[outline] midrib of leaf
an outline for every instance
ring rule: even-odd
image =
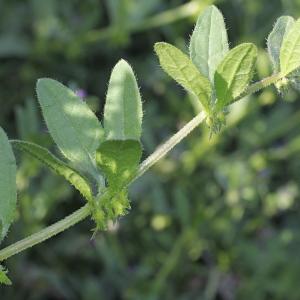
[[[210,20],[209,35],[207,37],[208,41],[207,56],[207,60],[208,76],[210,81],[211,75],[210,73],[211,69],[210,71],[211,57],[211,49],[212,41],[211,37],[212,29],[212,25],[213,9],[211,12]]]
[[[242,58],[240,58],[238,65],[237,64],[235,68],[234,69],[234,73],[233,71],[230,79],[230,86],[227,90],[225,95],[225,99],[227,99],[228,92],[231,91],[234,81],[233,80],[237,72],[237,71],[240,67],[241,66],[244,59],[252,49],[249,47],[246,53],[244,54]],[[232,97],[234,98],[233,94]]]
[[[179,65],[167,49],[164,49],[164,51],[166,51],[173,62],[175,66],[176,64],[177,69],[179,69],[181,73],[184,78],[185,81],[189,83],[190,86],[192,82],[192,85],[194,85],[193,82],[196,78],[195,76],[194,78],[190,80],[186,75],[183,70],[187,67],[187,65],[181,66]],[[198,96],[194,91],[192,87],[191,86],[191,91],[195,93],[198,98],[199,98],[199,94]],[[202,88],[201,89],[202,91]]]
[[[121,121],[123,125],[122,128],[122,138],[125,139],[126,133],[126,124],[125,111],[126,107],[125,102],[126,92],[126,88],[128,80],[127,76],[125,74],[125,82],[122,89],[122,95],[121,99],[122,103],[122,114],[121,112],[122,119]]]

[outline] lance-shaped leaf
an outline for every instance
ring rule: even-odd
[[[188,91],[192,93],[197,96],[204,110],[208,113],[210,112],[211,100],[211,96],[212,92],[211,85],[208,79],[201,74],[196,67],[192,62],[187,55],[186,55],[180,50],[174,46],[165,42],[155,43],[155,51],[159,58],[160,64],[164,71]]]
[[[126,186],[134,177],[141,158],[142,151],[141,144],[135,140],[126,140],[122,141],[118,140],[108,140],[101,144],[97,152],[97,156],[96,157],[98,166],[103,170],[107,180],[108,189],[105,197],[101,201],[101,210],[106,211],[106,216],[101,218],[101,227],[106,224],[106,221],[110,219],[114,219],[121,215],[124,215],[130,206],[127,196],[127,188]]]
[[[141,135],[142,113],[142,104],[137,82],[132,69],[128,63],[124,60],[120,60],[113,69],[109,83],[106,101],[104,111],[104,126],[106,139],[113,140],[124,140],[128,139],[139,140]]]
[[[37,83],[37,89],[38,99],[41,105],[43,114],[52,137],[62,153],[80,169],[91,174],[95,172],[92,161],[94,160],[96,151],[104,137],[104,133],[100,123],[97,118],[84,101],[83,101],[71,90],[55,80],[44,78],[46,79],[39,79]]]
[[[90,202],[93,198],[92,192],[87,180],[72,168],[52,154],[52,153],[45,148],[33,143],[17,140],[10,140],[13,147],[23,152],[28,154],[42,163],[46,166],[52,171],[56,174],[62,176],[69,182]]]
[[[283,16],[279,18],[278,19],[275,24],[273,29],[269,35],[267,41],[268,52],[274,67],[274,72],[277,73],[280,71],[280,51],[284,37],[289,31],[295,22],[293,18],[289,16]]]
[[[280,52],[280,70],[283,76],[286,76],[300,67],[300,19],[298,19],[293,25],[285,36],[282,45]]]
[[[215,74],[215,84],[217,99],[216,105],[218,110],[222,109],[224,106],[228,105],[245,90],[253,76],[254,69],[257,56],[257,50],[256,46],[250,43],[244,43],[230,50],[218,67]]]
[[[16,178],[16,163],[14,155],[10,144],[6,134],[0,126],[0,243],[6,235],[11,224],[14,219],[16,208],[17,199]]]
[[[199,17],[192,35],[190,43],[190,56],[192,61],[203,75],[210,79],[213,84],[214,78],[214,74],[217,67],[224,57],[229,50],[228,39],[224,19],[222,14],[217,7],[213,6],[209,6]]]
[[[0,284],[9,285],[13,284],[12,283],[8,276],[7,275],[8,272],[0,265]]]

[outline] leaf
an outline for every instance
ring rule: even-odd
[[[132,140],[124,140],[126,141],[118,140],[105,141],[105,142],[101,144],[97,152],[96,160],[98,165],[103,171],[106,176],[109,187],[116,189],[123,187],[123,184],[128,182],[133,175],[136,170],[140,160],[142,151],[141,145],[138,141]]]
[[[124,60],[120,60],[113,69],[110,80],[108,90],[104,111],[104,126],[106,139],[111,140],[127,140],[125,139],[139,140],[141,135],[142,127],[142,103],[136,79],[132,69],[128,63]]]
[[[10,226],[14,219],[15,215],[17,199],[16,176],[16,163],[14,155],[10,144],[6,134],[0,126],[0,243],[6,235]]]
[[[159,58],[160,64],[165,72],[181,85],[188,91],[192,93],[197,96],[204,110],[208,113],[210,112],[212,89],[209,80],[202,75],[191,61],[188,56],[181,51],[177,48],[170,44],[162,42],[155,44],[155,51]]]
[[[98,205],[97,209],[99,217],[95,220],[99,228],[104,228],[106,225],[108,220],[114,220],[119,216],[124,215],[130,207],[127,195],[128,194],[126,185],[132,180],[138,167],[142,152],[141,144],[137,141],[133,140],[128,140],[124,141],[118,140],[112,141],[104,141],[99,148],[96,156],[98,165],[103,171],[107,179],[108,188],[104,197],[101,198],[101,202]]]
[[[214,78],[214,74],[217,67],[224,57],[229,50],[228,40],[227,33],[223,16],[216,6],[212,5],[205,9],[202,15],[200,15],[198,19],[190,41],[190,56],[192,61],[203,75],[210,79],[213,84]]]
[[[280,52],[280,67],[282,75],[282,76],[286,76],[300,67],[300,19],[298,19],[293,25],[285,36],[283,40],[282,45]]]
[[[257,56],[257,50],[256,46],[250,43],[245,43],[236,47],[229,51],[229,52],[218,67],[215,74],[215,84],[217,99],[217,110],[221,110],[224,106],[228,105],[245,90],[253,76],[254,69]]]
[[[12,285],[12,283],[8,276],[7,275],[8,272],[0,265],[0,284],[8,285]]]
[[[274,67],[274,72],[277,73],[280,71],[280,51],[284,37],[289,31],[295,22],[293,18],[289,16],[282,16],[277,20],[272,31],[269,35],[267,41],[268,52]]]
[[[62,153],[66,158],[75,163],[78,168],[93,175],[96,173],[93,163],[96,151],[104,137],[104,133],[100,123],[95,115],[89,108],[86,103],[81,100],[74,92],[55,80],[44,78],[37,81],[37,89],[38,99],[41,105],[43,114],[52,137]]]
[[[45,148],[33,143],[29,142],[22,141],[16,140],[11,140],[11,144],[17,149],[26,153],[30,155],[44,164],[52,171],[56,174],[62,176],[76,188],[88,201],[92,201],[93,197],[91,189],[86,179],[65,163],[56,157],[49,151]]]

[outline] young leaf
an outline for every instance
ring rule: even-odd
[[[142,151],[141,144],[135,140],[127,140],[123,141],[117,140],[109,140],[101,144],[97,152],[97,156],[96,157],[98,165],[103,171],[107,179],[108,188],[105,197],[101,199],[100,207],[98,207],[98,211],[105,212],[105,215],[101,214],[99,220],[95,220],[99,228],[103,228],[109,219],[115,220],[119,215],[124,215],[130,206],[127,196],[127,190],[126,186],[133,178],[137,169],[141,157]]]
[[[192,61],[203,75],[210,79],[213,84],[215,70],[226,54],[229,50],[228,40],[227,33],[223,16],[216,6],[212,6],[214,5],[208,7],[198,19],[190,41],[190,56]]]
[[[113,69],[109,83],[107,96],[104,111],[104,126],[106,139],[111,140],[124,140],[128,139],[139,140],[141,135],[142,113],[142,104],[137,82],[132,69],[128,63],[124,60],[120,60]]]
[[[0,264],[0,284],[8,285],[12,285],[12,283],[8,276],[7,277],[7,272]]]
[[[211,100],[211,96],[212,92],[211,85],[208,79],[201,74],[189,58],[189,57],[177,48],[170,44],[164,42],[160,42],[155,44],[155,51],[159,58],[160,64],[166,73],[170,76],[187,90],[197,96],[204,110],[208,113],[210,112]]]
[[[0,243],[6,235],[11,223],[14,219],[16,208],[17,197],[16,178],[16,163],[14,155],[11,146],[7,137],[5,133],[0,126]]]
[[[12,140],[11,143],[15,148],[26,153],[30,155],[44,164],[52,171],[56,174],[62,176],[76,188],[88,201],[92,201],[93,197],[91,189],[86,179],[69,166],[55,156],[45,148],[33,143],[22,141],[16,140]]]
[[[139,163],[141,157],[142,149],[139,141],[131,140],[126,140],[124,141],[116,140],[105,141],[105,142],[101,144],[97,152],[96,159],[98,165],[103,171],[106,176],[108,184],[111,188],[115,189],[119,189],[126,182],[131,178],[135,171]]]
[[[216,105],[218,110],[220,110],[227,105],[228,105],[245,90],[253,76],[254,69],[257,56],[257,50],[256,46],[250,43],[244,43],[232,49],[225,57],[221,63],[218,67],[215,74],[215,84],[217,99]]]
[[[37,81],[37,91],[38,99],[41,105],[43,114],[52,137],[59,148],[66,158],[73,162],[82,170],[91,174],[95,172],[92,161],[94,160],[96,151],[104,137],[104,133],[100,123],[92,111],[88,108],[87,104],[80,99],[74,92],[55,80],[44,78]]]
[[[280,52],[280,70],[282,74],[282,76],[286,76],[300,67],[300,19],[298,19],[292,26],[289,31],[285,36],[283,40],[282,45]]]
[[[267,41],[268,52],[274,67],[274,72],[277,73],[280,71],[280,51],[284,37],[289,31],[295,22],[293,18],[289,16],[281,16],[276,22],[272,31],[269,35]]]

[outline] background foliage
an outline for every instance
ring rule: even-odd
[[[300,109],[299,94],[292,91],[286,94],[283,101],[273,88],[268,88],[259,94],[248,98],[232,106],[226,127],[221,134],[209,138],[208,129],[200,127],[182,144],[131,187],[132,210],[130,214],[91,241],[93,223],[88,221],[49,241],[11,259],[7,263],[14,285],[10,288],[0,286],[0,299],[212,299],[299,299],[300,197],[299,185],[300,177]],[[193,8],[186,18],[181,18],[182,12],[179,8],[188,2],[180,0],[94,0],[78,1],[0,0],[0,122],[11,138],[19,138],[40,143],[55,150],[42,121],[34,89],[38,77],[50,77],[61,81],[80,93],[91,107],[101,116],[111,68],[122,57],[131,63],[138,78],[143,96],[145,116],[143,140],[145,158],[159,144],[195,115],[199,108],[196,102],[163,73],[153,52],[153,44],[158,41],[168,41],[185,51],[198,11]],[[72,212],[83,204],[79,195],[60,178],[54,176],[29,157],[18,154],[18,174],[19,206],[17,220],[2,247],[34,232]],[[259,58],[255,77],[259,79],[270,74],[272,67],[265,50],[265,40],[278,16],[288,14],[298,18],[300,14],[300,0],[220,0],[214,2],[222,11],[226,19],[231,47],[241,42],[253,42],[259,46]],[[195,1],[200,9],[214,1]]]

